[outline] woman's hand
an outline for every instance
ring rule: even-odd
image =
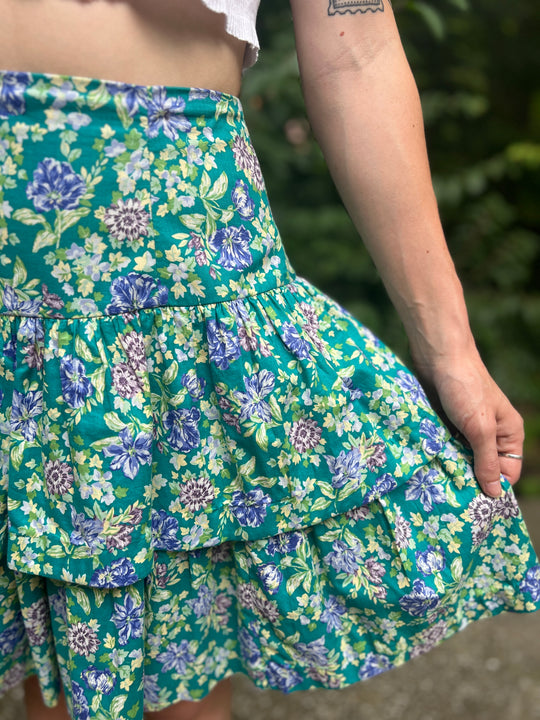
[[[452,430],[457,430],[472,448],[474,455],[474,471],[482,490],[488,495],[495,497],[501,494],[500,473],[513,485],[520,477],[522,462],[517,459],[501,456],[497,453],[522,454],[524,435],[522,418],[489,374],[477,352],[473,352],[465,357],[441,358],[436,368],[426,366],[421,360],[415,362],[415,367],[435,408],[439,411]]]

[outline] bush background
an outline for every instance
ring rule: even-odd
[[[394,0],[393,6],[405,49],[421,94],[432,173],[447,240],[464,288],[477,345],[491,373],[525,418],[527,438],[523,479],[516,488],[520,494],[540,494],[540,248],[540,49],[540,18],[536,0],[424,0]],[[299,81],[289,0],[263,0],[259,15],[258,30],[262,48],[259,62],[245,74],[242,96],[247,121],[264,171],[272,207],[288,253],[295,269],[345,306],[410,363],[404,332],[372,263],[337,194],[307,121]]]

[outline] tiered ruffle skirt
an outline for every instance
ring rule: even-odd
[[[383,672],[430,648],[474,620],[506,610],[526,612],[540,607],[540,568],[510,485],[503,479],[504,494],[498,500],[483,496],[473,476],[470,451],[453,438],[431,408],[419,382],[389,349],[338,304],[294,273],[283,249],[237,97],[206,90],[132,85],[96,79],[0,71],[0,677],[0,695],[32,673],[38,674],[45,702],[53,706],[63,685],[73,718],[142,719],[144,710],[158,710],[177,701],[202,699],[220,679],[242,671],[258,686],[287,692],[317,687],[340,688]]]

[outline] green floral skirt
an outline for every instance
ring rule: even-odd
[[[136,85],[80,77],[1,71],[0,86],[0,695],[31,674],[38,676],[46,705],[53,706],[63,685],[73,719],[142,720],[144,710],[159,710],[177,701],[202,699],[219,680],[236,673],[247,674],[257,686],[288,692],[318,687],[341,688],[392,668],[427,650],[474,620],[506,610],[522,612],[540,608],[540,568],[509,482],[499,500],[483,496],[472,473],[470,452],[452,438],[430,406],[418,381],[388,348],[338,304],[295,273],[287,259],[268,202],[261,172],[236,97],[208,90]]]

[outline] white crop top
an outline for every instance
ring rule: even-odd
[[[259,6],[261,0],[203,0],[203,3],[211,10],[225,15],[227,33],[239,39],[247,42],[246,53],[244,59],[244,69],[248,68],[256,62],[260,48],[258,38],[256,32],[256,19]]]

